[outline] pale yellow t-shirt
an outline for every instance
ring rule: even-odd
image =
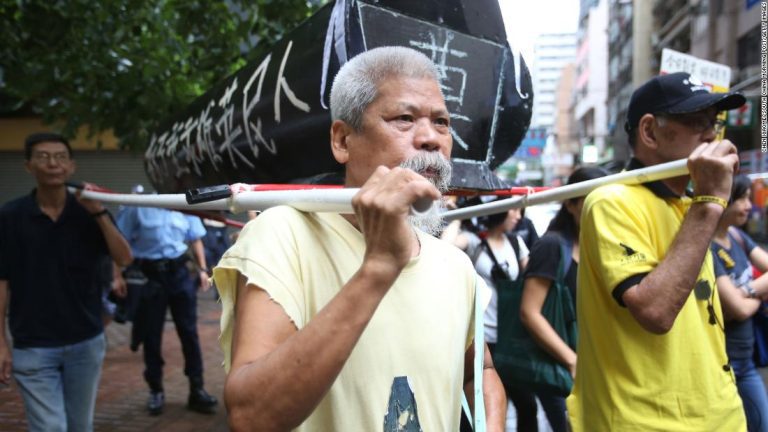
[[[420,232],[421,254],[410,261],[381,303],[329,392],[297,431],[382,431],[394,379],[406,376],[415,396],[420,424],[425,432],[458,430],[465,352],[472,340],[475,272],[467,256],[451,245]],[[235,244],[224,255],[213,275],[223,304],[221,344],[225,355],[225,369],[230,367],[234,303],[238,271],[248,277],[248,283],[262,288],[282,307],[298,329],[303,328],[332,298],[359,268],[365,248],[363,235],[339,215],[328,213],[303,213],[287,207],[276,207],[265,212],[246,225]]]
[[[657,335],[643,329],[626,307],[620,305],[613,294],[617,286],[630,286],[639,282],[636,278],[652,271],[664,258],[678,231],[691,202],[689,198],[669,197],[662,199],[645,186],[608,185],[593,191],[585,201],[581,220],[577,307],[579,322],[578,363],[574,388],[566,403],[574,432],[631,431],[746,431],[745,419],[733,373],[727,365],[721,307],[715,283],[711,256],[708,252],[698,277],[699,283],[710,285],[710,296],[698,300],[692,291],[668,334]],[[711,301],[717,321],[711,325],[707,308]]]

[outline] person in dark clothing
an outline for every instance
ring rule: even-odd
[[[132,260],[130,248],[115,226],[110,215],[100,202],[77,197],[67,191],[66,182],[76,170],[70,144],[63,136],[51,133],[38,133],[28,136],[25,143],[25,168],[35,178],[36,187],[31,193],[7,203],[0,208],[0,383],[8,384],[12,372],[24,400],[29,431],[55,431],[64,430],[91,431],[99,378],[106,345],[103,333],[102,310],[102,291],[104,280],[97,263],[110,258],[125,266]],[[5,328],[7,307],[13,348],[9,349]]]
[[[540,346],[568,369],[575,377],[577,354],[559,336],[541,312],[545,300],[561,266],[561,244],[566,243],[566,250],[571,251],[570,262],[565,278],[565,282],[571,293],[575,308],[577,272],[578,268],[579,246],[578,242],[580,215],[585,196],[566,200],[550,224],[546,233],[533,247],[524,276],[525,280],[521,305],[521,320],[530,333]],[[554,432],[564,432],[568,430],[564,397],[538,392],[537,395],[547,415],[548,420]],[[582,167],[573,172],[569,178],[568,185],[604,176],[608,173],[599,167]]]
[[[169,308],[182,345],[185,362],[185,374],[189,378],[190,388],[187,409],[204,413],[212,413],[218,402],[216,398],[208,394],[203,387],[203,364],[197,329],[197,294],[196,279],[203,292],[209,288],[206,260],[201,239],[206,232],[199,219],[170,210],[140,207],[126,207],[118,216],[118,225],[130,243],[136,257],[136,263],[147,278],[147,284],[141,288],[141,298],[135,314],[134,326],[139,340],[132,340],[132,346],[139,341],[143,344],[145,366],[144,377],[150,388],[147,409],[151,415],[160,415],[164,406],[162,339],[166,312]],[[195,271],[190,270],[188,252],[191,248],[195,261]]]
[[[520,219],[513,229],[511,233],[520,237],[523,241],[528,249],[531,250],[533,246],[539,238],[539,236],[532,221],[525,216],[525,208],[520,209]]]

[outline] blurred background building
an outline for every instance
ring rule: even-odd
[[[558,185],[576,164],[594,163],[619,167],[631,156],[623,126],[630,97],[635,88],[660,72],[661,52],[666,48],[730,67],[730,90],[742,92],[748,99],[747,105],[728,114],[726,137],[738,145],[744,173],[768,172],[768,156],[759,151],[760,22],[759,0],[572,0],[579,3],[578,29],[575,34],[561,35],[541,34],[536,42],[533,57],[534,103],[531,130],[516,154],[505,166],[512,172],[516,167],[518,183]],[[559,70],[555,73],[554,46],[573,41],[573,57],[562,47]],[[563,105],[557,94],[568,93],[569,103]]]
[[[545,33],[538,36],[534,45],[533,59],[530,67],[534,93],[532,115],[529,131],[515,154],[500,170],[501,174],[520,183],[533,184],[547,184],[553,177],[554,173],[561,170],[560,166],[565,165],[569,168],[573,165],[572,153],[575,133],[569,119],[563,119],[561,115],[565,103],[563,97],[570,99],[574,70],[574,63],[576,52],[576,33]],[[567,87],[563,89],[561,82]]]
[[[573,113],[576,123],[576,131],[579,142],[579,158],[582,163],[597,163],[613,159],[612,148],[607,145],[608,54],[607,50],[608,0],[582,0],[580,10],[576,64],[576,80],[573,90]]]

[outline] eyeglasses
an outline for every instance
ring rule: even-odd
[[[710,325],[718,325],[724,332],[724,327],[720,324],[714,309],[713,302],[714,292],[708,281],[704,280],[699,280],[694,287],[694,295],[699,300],[707,300],[707,309],[709,318],[708,321]]]
[[[659,113],[654,116],[667,119],[681,124],[691,129],[696,133],[704,133],[713,130],[716,135],[719,135],[725,125],[724,121],[707,113],[677,114],[671,114]]]
[[[58,163],[64,163],[69,161],[70,159],[69,153],[65,152],[52,153],[44,152],[36,152],[32,154],[32,158],[35,162],[42,163],[48,163],[52,160]]]

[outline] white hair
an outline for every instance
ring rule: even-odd
[[[330,97],[330,106],[332,119],[343,121],[357,131],[361,129],[364,109],[373,102],[377,95],[379,83],[385,79],[393,77],[422,78],[432,79],[439,83],[438,73],[434,64],[427,56],[420,52],[410,48],[398,46],[386,46],[372,49],[359,54],[343,65],[335,77],[332,85]]]

